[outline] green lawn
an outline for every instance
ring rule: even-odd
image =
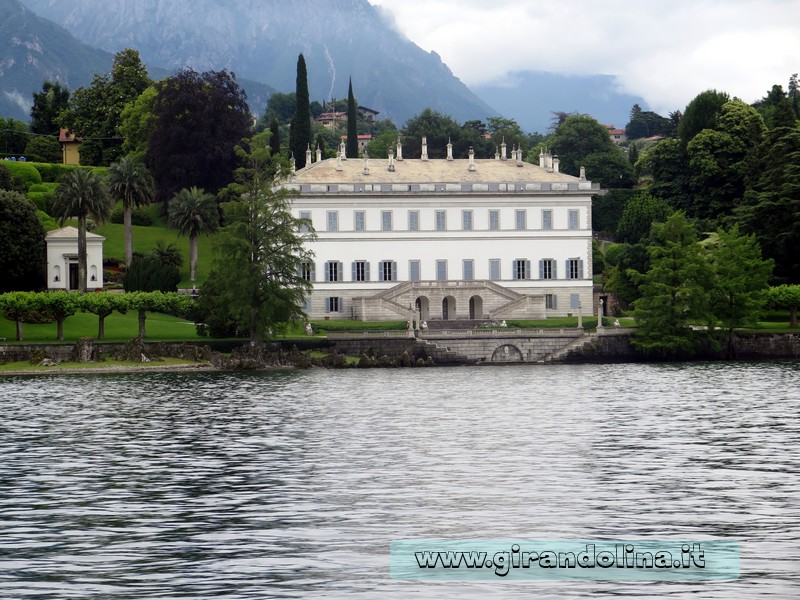
[[[181,253],[184,263],[181,269],[181,281],[178,285],[179,289],[192,287],[189,277],[189,242],[188,237],[178,236],[177,230],[168,228],[164,220],[160,215],[160,206],[150,206],[150,212],[153,219],[153,224],[149,226],[133,226],[133,250],[139,252],[146,253],[155,247],[159,239],[166,244],[174,243]],[[124,261],[125,254],[124,239],[124,225],[107,223],[96,228],[93,233],[105,236],[104,247],[104,258],[114,257]],[[206,280],[211,269],[213,236],[201,236],[198,241],[198,287]]]
[[[148,313],[146,323],[147,341],[202,341],[207,339],[197,335],[194,323],[182,319],[159,313]],[[126,341],[138,336],[138,316],[136,312],[130,312],[125,315],[114,313],[105,319],[105,341]],[[74,341],[81,337],[97,338],[98,326],[98,317],[90,313],[78,313],[66,319],[64,323],[64,341]],[[49,324],[23,324],[23,342],[56,342],[57,332],[56,322]],[[0,322],[0,337],[10,341],[15,341],[15,323],[4,318]]]

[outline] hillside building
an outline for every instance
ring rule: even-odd
[[[424,137],[421,159],[403,159],[401,146],[386,159],[347,159],[307,160],[307,166],[293,174],[283,186],[298,193],[291,208],[295,217],[310,218],[318,238],[309,244],[316,258],[302,267],[302,275],[313,282],[313,292],[307,299],[306,311],[311,319],[340,318],[370,321],[407,319],[416,312],[422,320],[502,319],[534,319],[593,312],[591,197],[600,189],[582,174],[579,178],[559,172],[558,158],[542,152],[538,166],[522,161],[522,151],[513,150],[509,159],[504,145],[494,159],[454,159],[450,143],[446,159],[429,160]]]
[[[76,227],[68,226],[50,231],[46,235],[47,257],[47,288],[53,290],[79,290],[78,259],[78,231]],[[86,290],[98,290],[103,288],[103,247],[104,237],[87,231],[86,235],[87,257]]]

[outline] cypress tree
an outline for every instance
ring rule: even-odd
[[[296,83],[296,108],[291,127],[290,140],[290,149],[294,156],[297,169],[306,167],[306,150],[311,144],[311,120],[306,63],[302,53],[298,56]]]
[[[275,157],[279,156],[281,147],[280,132],[280,127],[277,119],[273,118],[270,124],[270,130],[271,134],[269,144],[271,151],[272,156]]]
[[[353,93],[352,84],[352,79],[350,79],[348,95],[347,112],[347,131],[346,152],[347,158],[358,158],[358,139],[357,128],[356,105]]]

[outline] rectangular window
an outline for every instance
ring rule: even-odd
[[[442,210],[436,210],[435,213],[435,227],[437,231],[446,231],[446,211]]]
[[[327,211],[327,231],[332,232],[338,231],[338,211]]]
[[[408,216],[409,219],[408,228],[411,231],[419,231],[419,211],[409,211]]]
[[[381,215],[382,229],[384,231],[392,231],[392,211],[382,211]]]
[[[573,310],[577,310],[579,309],[580,301],[580,295],[577,293],[571,293],[570,296],[570,309]]]
[[[462,230],[469,231],[473,229],[473,210],[463,210],[462,213]]]
[[[577,230],[579,227],[578,223],[579,223],[579,210],[569,210],[568,215],[568,228],[571,230]]]
[[[301,278],[307,281],[315,282],[315,265],[313,262],[309,262],[303,261],[300,266],[300,274]]]
[[[489,259],[489,268],[490,280],[495,281],[499,281],[501,278],[501,263],[500,259]]]
[[[539,261],[539,279],[556,279],[556,261],[553,259],[543,259]]]
[[[547,309],[557,309],[557,295],[553,294],[545,294],[545,303]]]
[[[522,230],[526,229],[526,210],[515,210],[515,228],[518,230]]]
[[[356,211],[354,215],[354,231],[365,231],[365,211]]]
[[[409,281],[421,281],[420,268],[420,260],[410,260],[409,263]]]
[[[495,231],[500,229],[500,225],[499,221],[500,217],[500,210],[489,210],[489,230]]]
[[[300,232],[309,232],[311,228],[311,211],[300,211],[299,216],[300,220],[308,221],[305,223],[300,223],[298,230]]]
[[[567,259],[567,279],[583,279],[583,261],[577,258]]]
[[[518,280],[526,279],[530,279],[530,261],[523,259],[517,259],[513,261],[513,279]]]
[[[552,229],[552,210],[548,209],[542,210],[542,229],[547,230]]]
[[[447,281],[447,260],[436,260],[436,279],[439,281]]]
[[[467,281],[474,280],[474,260],[470,259],[465,259],[463,262],[463,279]]]
[[[326,300],[326,312],[343,312],[343,299],[339,297],[327,297]]]
[[[380,261],[379,264],[380,281],[397,281],[397,271],[396,262],[392,261]]]
[[[328,261],[326,264],[326,272],[325,270],[326,277],[325,281],[331,282],[335,282],[342,281],[342,271],[341,262],[333,261]]]
[[[368,261],[359,260],[352,263],[352,281],[359,282],[370,281],[370,266]]]
[[[312,297],[307,295],[304,299],[304,311],[307,315],[311,313],[313,308]]]

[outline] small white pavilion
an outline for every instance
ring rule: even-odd
[[[75,290],[79,289],[78,268],[78,228],[68,226],[48,232],[46,236],[47,252],[47,279],[48,289]],[[104,237],[87,231],[86,237],[87,241],[87,290],[103,289],[103,270],[102,266]]]

